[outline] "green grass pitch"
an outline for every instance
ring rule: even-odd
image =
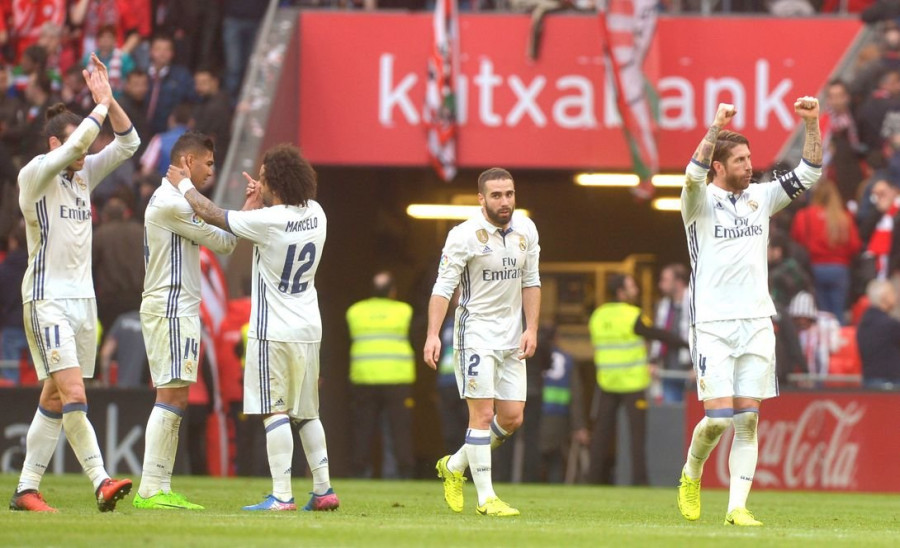
[[[133,546],[161,547],[290,546],[389,546],[393,548],[429,546],[501,547],[538,546],[545,548],[577,546],[737,546],[900,546],[900,497],[893,495],[758,491],[751,494],[750,507],[765,526],[754,530],[723,526],[727,491],[708,490],[703,493],[703,516],[693,524],[682,519],[675,505],[675,488],[613,488],[607,487],[497,484],[498,494],[523,512],[518,518],[486,518],[475,514],[475,489],[467,483],[465,511],[456,515],[445,506],[439,481],[336,480],[334,487],[341,499],[341,509],[332,513],[283,512],[255,513],[241,511],[240,506],[259,502],[271,489],[267,478],[215,478],[175,477],[174,488],[208,509],[200,512],[135,510],[130,494],[114,513],[98,513],[87,478],[78,475],[46,476],[41,489],[47,500],[61,511],[57,514],[37,514],[0,510],[0,546],[113,548]],[[298,506],[304,504],[311,481],[295,477],[294,488]],[[2,474],[0,482],[11,495],[18,477]]]

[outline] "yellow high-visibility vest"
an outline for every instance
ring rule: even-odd
[[[622,393],[638,392],[647,388],[650,383],[650,372],[647,357],[647,352],[644,339],[634,332],[634,326],[642,311],[636,306],[626,303],[617,302],[603,304],[592,313],[589,326],[594,353],[597,382],[601,389],[607,392]]]
[[[346,315],[351,338],[350,361],[350,381],[355,384],[412,384],[415,379],[415,366],[413,349],[409,341],[409,329],[412,317],[412,307],[406,303],[390,299],[376,297],[357,302],[349,308]]]

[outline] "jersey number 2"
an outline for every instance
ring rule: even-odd
[[[316,249],[314,243],[308,243],[303,246],[298,256],[296,252],[297,244],[292,244],[288,248],[280,283],[278,289],[284,293],[297,294],[306,290],[309,282],[305,281],[301,282],[301,277],[313,266],[316,256]],[[291,275],[295,266],[295,262],[299,264],[295,272]]]

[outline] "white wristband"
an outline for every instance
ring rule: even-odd
[[[108,112],[108,107],[102,104],[98,103],[95,107],[92,112],[97,114],[105,118],[107,116]]]
[[[189,178],[183,178],[179,183],[177,188],[182,195],[184,195],[189,191],[195,188],[193,184]]]

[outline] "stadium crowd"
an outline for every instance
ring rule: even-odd
[[[15,186],[19,167],[47,148],[41,132],[46,109],[59,101],[83,116],[93,106],[81,72],[93,50],[108,67],[115,95],[141,135],[141,149],[98,187],[93,196],[94,241],[93,270],[101,329],[98,384],[126,387],[147,386],[147,366],[138,316],[143,283],[142,218],[146,203],[168,168],[171,147],[186,130],[194,129],[214,137],[220,167],[230,140],[231,120],[254,37],[268,3],[255,0],[212,0],[189,2],[134,0],[46,0],[24,3],[0,0],[0,321],[0,361],[21,363],[19,367],[0,367],[0,383],[15,385],[36,383],[25,340],[20,289],[28,257]],[[877,42],[860,50],[852,78],[829,82],[825,89],[822,128],[826,150],[823,180],[808,194],[775,219],[769,249],[770,290],[779,312],[776,321],[779,374],[785,381],[791,373],[812,373],[803,383],[808,388],[820,387],[822,375],[861,374],[866,387],[892,389],[900,385],[900,298],[900,137],[900,11],[891,1],[848,3],[879,31]],[[523,479],[563,479],[570,440],[588,446],[586,408],[591,394],[571,357],[555,345],[553,328],[542,329],[538,355],[530,362],[525,423],[520,437],[527,437]],[[216,368],[203,366],[204,376],[191,389],[188,437],[192,472],[208,472],[203,433],[212,400],[235,420],[240,413],[242,333],[249,315],[249,297],[226,299],[222,273],[213,254],[204,255],[205,297],[203,319],[210,336],[205,351],[215,355]],[[659,402],[680,402],[691,384],[689,359],[683,351],[657,344],[652,351],[653,393]],[[688,278],[684,266],[672,265],[662,270],[659,291],[672,304],[682,299]],[[460,431],[459,401],[445,369],[436,390],[450,389],[441,409],[445,431]],[[341,2],[338,7],[422,9],[426,3]],[[680,318],[658,308],[656,325],[687,338]],[[775,11],[784,1],[730,3],[734,11]],[[837,12],[837,3],[797,0],[791,4],[823,12]],[[238,455],[237,468],[245,472],[265,467],[258,457]],[[512,448],[498,459],[497,480],[509,479]],[[670,2],[670,11],[700,10],[700,2]],[[107,127],[93,146],[99,150],[114,138]],[[532,4],[512,2],[506,7],[530,9]],[[679,369],[683,376],[659,373]],[[258,430],[237,435],[261,436]],[[321,5],[311,0],[291,3]],[[34,10],[31,16],[14,10]]]

